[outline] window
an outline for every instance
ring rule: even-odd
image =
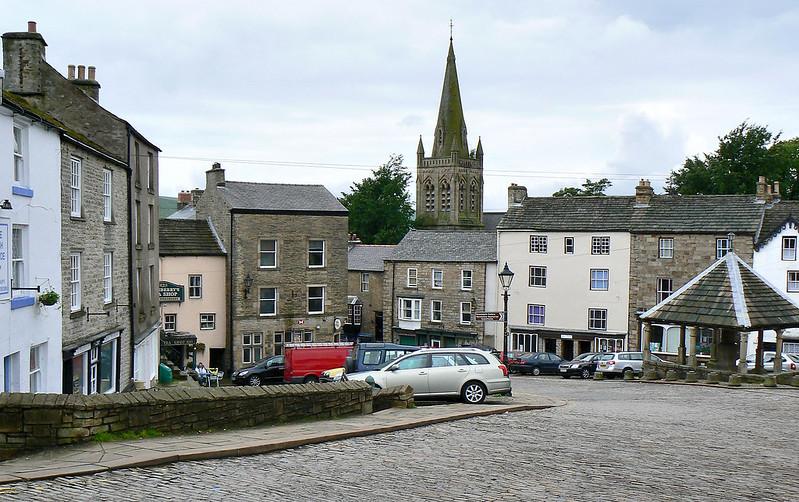
[[[81,253],[70,253],[70,310],[73,312],[81,310]]]
[[[603,236],[601,237],[592,237],[591,255],[610,255],[610,237]]]
[[[18,351],[4,357],[4,365],[3,369],[4,373],[4,392],[8,393],[13,392],[18,392],[21,390],[20,381],[20,361],[19,363],[20,355]]]
[[[523,352],[536,352],[538,349],[538,334],[522,333],[511,333],[509,337],[509,348],[512,350],[517,350]]]
[[[215,329],[215,313],[200,313],[200,330],[211,330]]]
[[[30,393],[42,392],[42,371],[43,361],[46,351],[46,344],[30,347],[29,370]]]
[[[153,300],[155,291],[155,282],[154,265],[150,265],[148,269],[148,276],[147,293],[148,303],[153,306]]]
[[[547,236],[534,235],[530,237],[530,253],[540,253],[547,254]]]
[[[460,212],[465,212],[465,184],[462,179],[458,184],[458,197],[459,203],[458,208]]]
[[[71,164],[70,189],[71,204],[70,217],[81,217],[81,189],[82,163],[80,159],[73,157],[71,157]]]
[[[407,268],[407,279],[406,283],[408,288],[417,288],[417,268]]]
[[[116,391],[116,361],[117,339],[114,339],[102,344],[100,348],[99,373],[99,392],[104,393],[111,393]]]
[[[595,330],[607,330],[607,309],[600,309],[590,308],[589,311],[589,317],[588,328]]]
[[[657,303],[661,302],[671,295],[673,291],[673,283],[671,278],[657,278],[657,294],[656,299]]]
[[[308,314],[320,314],[324,313],[325,288],[322,286],[308,286]]]
[[[134,217],[136,240],[136,244],[141,246],[141,202],[137,200],[135,203],[135,212]]]
[[[590,290],[599,291],[607,291],[609,288],[609,269],[590,269]]]
[[[472,324],[472,302],[460,302],[460,324]]]
[[[546,287],[547,283],[547,268],[540,266],[529,266],[529,287]]]
[[[174,313],[170,314],[164,314],[164,331],[171,332],[176,331],[177,314]]]
[[[596,350],[599,352],[618,352],[624,350],[623,343],[623,339],[605,338],[596,338]]]
[[[136,300],[136,304],[142,311],[141,306],[141,267],[137,267],[135,281]]]
[[[443,212],[451,212],[451,190],[450,183],[446,180],[442,180],[440,184],[440,210]]]
[[[367,272],[362,272],[360,275],[360,291],[363,292],[368,292],[369,290],[369,273]]]
[[[259,264],[260,268],[275,268],[277,265],[277,241],[273,239],[261,239],[259,245]]]
[[[574,254],[574,237],[564,237],[564,253],[567,254]]]
[[[443,270],[439,269],[432,269],[432,289],[443,289]]]
[[[427,179],[424,184],[425,208],[426,212],[435,212],[435,189],[433,184],[431,180]]]
[[[25,159],[25,135],[22,127],[13,126],[13,145],[14,167],[14,182],[20,184],[25,185],[27,182]]]
[[[202,275],[189,275],[189,298],[202,298]]]
[[[799,271],[787,271],[787,292],[799,292]]]
[[[420,354],[418,355],[414,355],[406,358],[397,363],[398,370],[420,369],[430,367],[430,361],[429,354]]]
[[[469,207],[471,212],[475,213],[478,211],[480,198],[479,195],[479,190],[477,182],[473,179],[470,188],[470,203]]]
[[[277,299],[277,288],[260,288],[259,293],[259,314],[262,316],[272,316],[276,315]]]
[[[273,350],[275,355],[279,355],[283,353],[283,345],[285,338],[284,332],[276,331],[273,335]]]
[[[242,336],[242,360],[244,364],[254,363],[262,358],[262,344],[263,338],[261,333],[243,333]],[[282,333],[281,335],[281,341],[282,339]]]
[[[792,261],[796,260],[797,254],[797,237],[792,236],[790,237],[783,237],[782,242],[782,260],[788,261]]]
[[[473,276],[472,275],[472,270],[461,270],[461,289],[466,290],[471,290],[473,281],[472,280]]]
[[[14,225],[12,228],[12,248],[11,253],[12,275],[12,287],[27,287],[26,272],[25,254],[26,227]]]
[[[155,170],[154,157],[152,153],[148,152],[147,157],[147,173],[148,183],[147,187],[151,191],[155,189]]]
[[[140,147],[138,143],[134,142],[135,171],[134,175],[135,181],[135,187],[141,187],[141,177],[142,173],[141,169],[140,152]]]
[[[111,170],[103,169],[103,221],[108,222],[112,221],[112,185],[113,174]]]
[[[324,260],[325,240],[309,240],[308,249],[308,267],[324,267]]]
[[[348,313],[347,324],[358,326],[360,326],[362,322],[362,312],[363,304],[348,304]]]
[[[442,305],[443,305],[441,300],[431,300],[431,322],[442,322]]]
[[[528,304],[528,324],[537,325],[545,325],[545,305],[535,304]]]
[[[730,250],[730,245],[729,238],[723,237],[725,238],[716,238],[716,259],[719,259],[726,255]]]
[[[417,321],[421,321],[421,299],[400,298],[399,303],[398,318],[404,320]]]
[[[113,280],[112,276],[113,268],[113,256],[112,252],[104,252],[103,275],[103,295],[104,303],[109,305],[113,300]]]
[[[154,204],[149,204],[148,207],[148,219],[147,223],[148,231],[148,244],[154,244],[156,227],[155,221]]]
[[[673,259],[674,245],[674,238],[659,238],[659,258],[669,259]]]

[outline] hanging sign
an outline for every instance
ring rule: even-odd
[[[165,281],[159,281],[159,298],[160,302],[184,302],[184,286]]]

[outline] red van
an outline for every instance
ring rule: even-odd
[[[354,343],[298,343],[294,344],[286,344],[284,354],[285,358],[284,381],[288,383],[299,383],[318,382],[322,372],[334,368],[344,367],[346,359],[354,347]]]

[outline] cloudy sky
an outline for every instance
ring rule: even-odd
[[[402,153],[413,170],[419,133],[430,148],[440,94],[449,34],[448,19],[453,18],[457,64],[471,148],[482,135],[485,152],[485,209],[505,209],[508,183],[526,184],[530,194],[548,195],[562,186],[580,184],[585,177],[613,179],[611,193],[630,194],[638,177],[648,177],[659,191],[666,174],[687,156],[714,149],[718,138],[746,118],[790,137],[799,136],[799,65],[796,58],[799,1],[528,1],[520,2],[338,1],[59,1],[3,0],[1,31],[24,31],[28,20],[35,20],[47,42],[47,61],[65,74],[68,64],[96,65],[103,106],[126,119],[162,149],[160,188],[162,196],[204,185],[204,172],[214,159],[222,161],[229,179],[293,183],[323,183],[337,196],[393,153]]]

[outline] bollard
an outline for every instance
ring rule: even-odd
[[[718,384],[720,381],[720,374],[717,372],[712,372],[708,374],[707,379],[707,383],[710,384]]]
[[[658,380],[659,376],[657,370],[653,369],[650,369],[645,372],[643,376],[644,381],[645,380]]]
[[[694,383],[698,382],[698,375],[696,371],[689,371],[686,373],[685,382],[688,383]]]
[[[740,374],[731,374],[729,378],[728,383],[727,381],[728,386],[734,387],[738,387],[741,386],[742,379]]]
[[[674,381],[678,380],[678,375],[676,371],[677,370],[669,369],[666,374],[665,379],[667,381]]]
[[[763,386],[766,387],[777,387],[777,383],[775,378],[773,375],[769,375],[764,378],[763,382]]]

